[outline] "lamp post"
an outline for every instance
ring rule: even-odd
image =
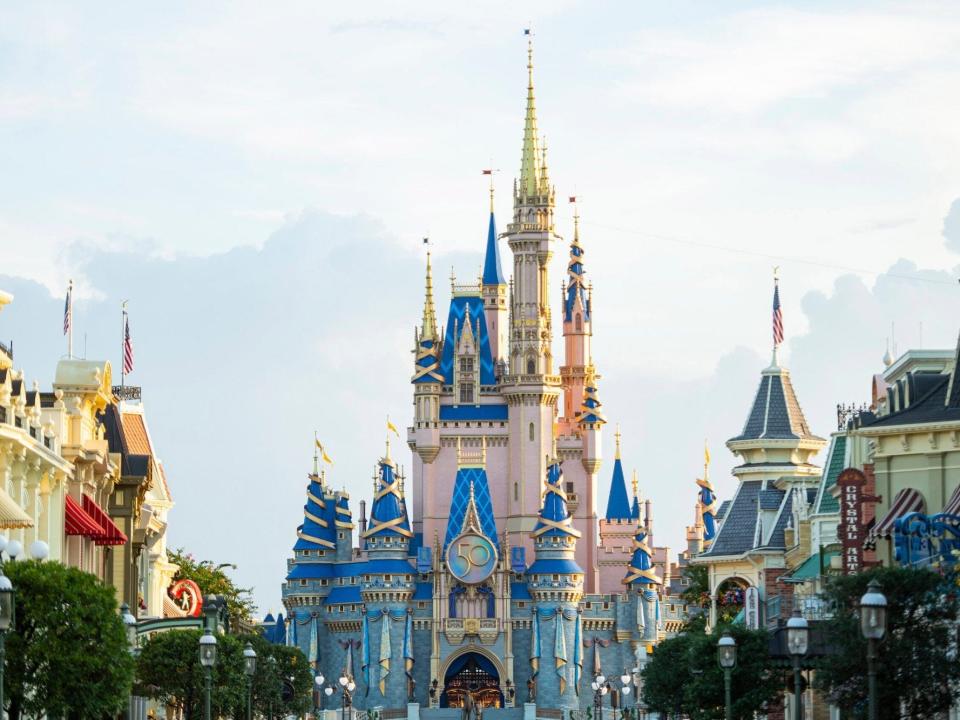
[[[0,717],[2,717],[5,699],[4,694],[5,644],[5,637],[7,632],[11,627],[14,621],[15,599],[14,589],[11,580],[3,574],[0,566]]]
[[[330,698],[334,692],[334,688],[332,686],[328,685],[323,690],[323,694],[327,697],[325,698]],[[323,702],[323,700],[321,697],[321,702]],[[322,708],[323,710],[323,705]]]
[[[794,684],[794,720],[802,720],[802,697],[801,658],[807,654],[809,643],[809,626],[807,620],[802,615],[799,608],[794,608],[792,615],[786,625],[788,650],[793,662]]]
[[[131,655],[135,654],[137,639],[137,621],[130,611],[128,603],[122,603],[119,609],[120,618],[124,626],[128,648]],[[128,697],[125,713],[125,717],[129,718],[131,715],[131,709],[132,697]]]
[[[602,697],[607,693],[606,678],[603,674],[598,674],[590,685],[594,692],[594,712],[595,720],[602,720]]]
[[[275,657],[272,654],[267,657],[267,661],[269,666],[270,680],[270,688],[268,706],[268,720],[273,720],[273,705],[276,675],[276,665],[277,665]]]
[[[352,705],[352,694],[356,686],[352,678],[348,674],[344,674],[339,677],[338,681],[341,687],[342,698],[341,711],[341,716],[342,720],[346,720]]]
[[[319,718],[319,713],[322,703],[322,694],[325,678],[321,672],[313,678],[315,684],[314,691],[315,702],[314,703],[314,714]]]
[[[199,659],[204,672],[205,686],[204,709],[204,720],[211,720],[212,670],[216,663],[217,655],[217,641],[208,626],[199,640]]]
[[[244,668],[244,673],[246,678],[247,690],[247,720],[252,720],[252,684],[253,678],[256,672],[257,659],[257,655],[250,642],[248,642],[243,650]]]
[[[868,720],[877,720],[877,679],[876,675],[877,643],[883,639],[886,631],[886,622],[887,598],[882,594],[880,584],[875,578],[868,583],[867,591],[860,599],[861,629],[863,636],[868,642]]]
[[[724,673],[725,699],[725,720],[732,720],[733,716],[732,707],[732,672],[737,663],[737,647],[735,639],[728,632],[724,632],[717,644],[717,657],[719,666],[723,669]]]

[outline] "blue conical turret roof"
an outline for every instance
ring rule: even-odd
[[[502,270],[498,245],[494,213],[491,208],[489,223],[484,268],[481,282],[485,285],[502,285],[506,283]]]
[[[329,548],[335,548],[336,539],[335,520],[335,509],[332,496],[327,496],[319,475],[313,474],[307,487],[307,501],[304,507],[304,522],[298,529],[298,539],[293,550]]]
[[[336,505],[336,527],[345,528],[353,528],[352,513],[349,507],[349,497],[345,491],[338,494]]]
[[[633,554],[625,577],[622,582],[628,585],[660,585],[663,581],[653,572],[652,555],[652,549],[646,544],[647,530],[641,525],[634,536],[633,549]]]
[[[533,538],[567,536],[575,538],[580,537],[580,532],[572,527],[572,518],[569,513],[566,495],[562,487],[562,473],[560,460],[556,460],[547,469],[547,479],[543,501],[537,524],[532,534]]]
[[[564,322],[571,322],[573,318],[573,311],[578,299],[583,309],[583,321],[586,322],[590,320],[591,311],[589,299],[586,289],[583,259],[584,252],[579,240],[579,215],[575,215],[575,224],[574,237],[570,247],[570,256],[568,264],[568,281],[564,305]]]
[[[410,526],[400,488],[400,481],[397,475],[395,464],[389,457],[384,457],[379,464],[379,486],[371,507],[369,526],[364,538],[393,536],[412,537]]]
[[[615,435],[615,457],[606,513],[606,520],[630,520],[633,515],[624,476],[621,458],[621,433],[618,425]],[[634,502],[637,506],[637,511],[639,516],[639,508],[638,501],[634,497]]]

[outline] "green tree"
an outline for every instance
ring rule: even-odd
[[[259,636],[217,635],[217,662],[213,671],[211,703],[215,716],[242,718],[246,716],[247,679],[244,673],[242,651],[248,641],[257,653],[257,671],[252,681],[254,714],[266,716],[272,708],[274,717],[299,716],[310,708],[313,677],[306,659],[299,649],[273,645]],[[153,635],[142,647],[137,663],[138,693],[180,709],[187,719],[202,717],[204,697],[204,673],[199,661],[198,645],[201,632],[197,630],[171,630]]]
[[[178,708],[187,719],[202,717],[204,698],[204,670],[199,662],[199,630],[171,630],[154,634],[142,647],[137,662],[138,693]],[[237,637],[220,634],[217,638],[217,661],[212,673],[211,705],[216,716],[240,706],[244,698],[245,679],[243,674],[242,647]]]
[[[716,645],[724,630],[729,631],[736,641],[738,648],[738,663],[732,674],[733,717],[739,720],[750,720],[775,700],[782,690],[782,674],[771,670],[769,658],[769,634],[762,630],[750,630],[741,625],[719,627],[709,634],[704,633],[704,619],[698,618],[690,623],[683,633],[658,645],[644,672],[644,700],[650,710],[664,714],[682,714],[694,720],[721,720],[724,716],[725,703],[723,670],[717,664]]]
[[[689,582],[687,586],[681,594],[681,597],[686,604],[692,607],[697,607],[704,608],[709,607],[710,603],[709,580],[708,569],[706,565],[688,565],[684,567],[683,575]]]
[[[228,563],[216,565],[210,560],[197,561],[192,554],[185,552],[181,547],[169,553],[170,561],[180,567],[173,580],[188,579],[193,580],[201,590],[203,595],[216,594],[225,598],[229,614],[233,622],[250,623],[257,608],[248,589],[238,587],[224,570],[228,567],[235,567]]]
[[[960,665],[955,658],[958,609],[957,583],[955,574],[945,577],[924,568],[877,568],[863,573],[831,579],[824,595],[835,611],[823,629],[833,651],[819,663],[815,682],[841,710],[845,716],[854,719],[866,717],[867,691],[867,644],[861,635],[858,605],[869,581],[875,577],[888,601],[886,636],[879,646],[878,677],[878,714],[881,719],[929,718],[948,711],[952,700],[952,690],[960,681]]]
[[[10,718],[51,716],[74,720],[115,716],[126,706],[133,678],[133,659],[129,651],[125,629],[120,619],[114,590],[104,585],[93,575],[52,562],[20,561],[5,563],[3,569],[13,584],[16,594],[15,623],[6,640],[5,690]]]

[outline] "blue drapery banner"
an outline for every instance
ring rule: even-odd
[[[582,655],[582,617],[578,611],[575,623],[574,638],[574,679],[575,691],[578,697],[582,673],[583,660]]]
[[[412,641],[413,624],[412,623],[412,613],[407,612],[403,645],[403,655],[405,663],[405,673],[409,681],[412,680],[412,671],[415,660],[413,652]]]
[[[315,617],[311,619],[310,629],[310,633],[308,649],[308,662],[311,664],[316,664],[318,660],[318,633],[317,618]]]
[[[539,660],[541,656],[541,639],[539,615],[535,607],[532,614],[532,632],[531,655],[530,661],[532,672],[531,679],[536,679],[539,674]]]
[[[365,696],[369,696],[370,680],[370,642],[368,613],[363,615],[362,626],[362,641],[363,645],[362,654],[362,671],[364,676],[365,688]]]
[[[380,641],[379,662],[380,669],[379,678],[379,688],[382,696],[385,696],[385,687],[386,679],[389,674],[392,651],[390,629],[390,617],[388,613],[384,611],[382,620]]]
[[[554,650],[556,671],[559,681],[559,691],[561,695],[565,692],[566,686],[566,662],[567,664],[566,650],[565,631],[563,625],[563,614],[557,611],[555,622],[555,645]]]

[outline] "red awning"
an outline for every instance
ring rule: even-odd
[[[95,539],[103,534],[103,529],[98,522],[87,513],[83,509],[74,499],[67,494],[65,505],[65,529],[67,535],[77,535],[84,536]]]
[[[102,530],[99,537],[94,538],[97,545],[124,545],[127,541],[127,537],[100,506],[95,503],[91,497],[87,495],[83,495],[83,509],[101,526]]]
[[[941,512],[945,514],[957,515],[960,514],[960,485],[953,492],[953,493]]]
[[[870,533],[869,540],[873,540],[879,537],[889,538],[893,532],[895,520],[913,512],[923,512],[925,505],[924,497],[917,489],[907,488],[898,492],[886,514],[877,521]]]

